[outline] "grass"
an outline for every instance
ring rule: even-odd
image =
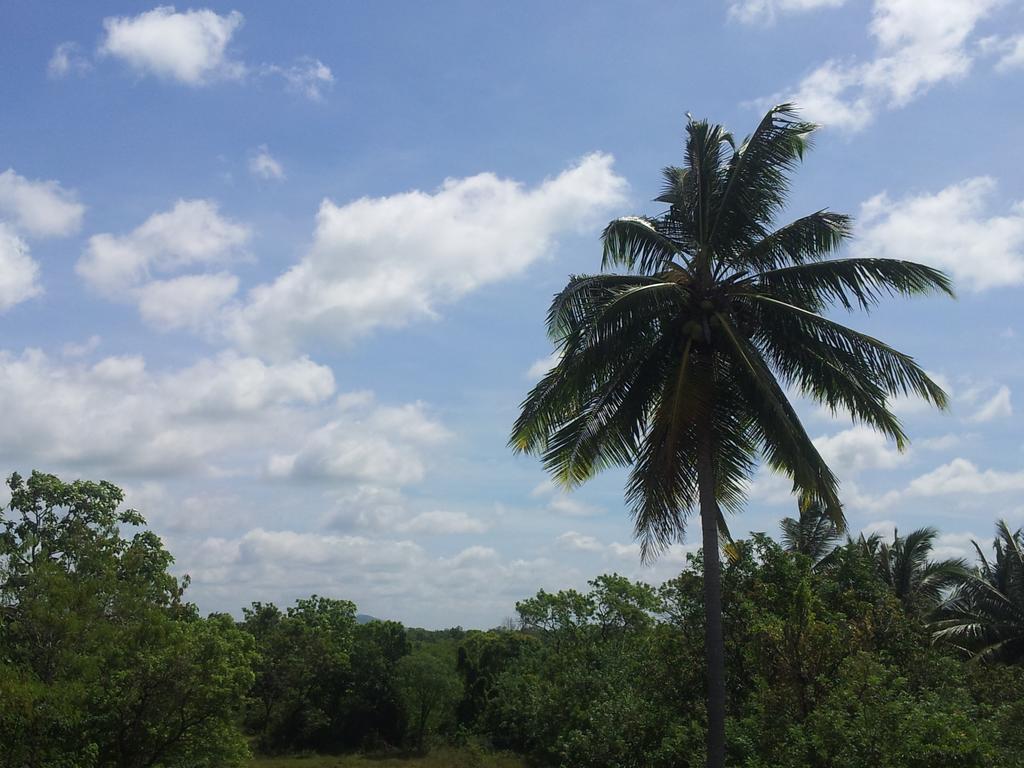
[[[329,756],[323,755],[288,757],[255,757],[249,764],[250,768],[525,768],[526,764],[518,758],[506,755],[487,754],[482,756],[474,751],[445,748],[438,748],[423,756],[410,757],[351,755]]]

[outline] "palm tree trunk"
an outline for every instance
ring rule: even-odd
[[[722,603],[718,529],[718,509],[715,494],[715,482],[711,435],[706,433],[701,442],[698,464],[698,480],[704,566],[705,638],[705,652],[707,664],[707,694],[706,698],[708,727],[706,768],[725,768],[725,654],[722,621]]]

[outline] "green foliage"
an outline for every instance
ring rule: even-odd
[[[120,510],[121,493],[108,483],[64,483],[51,476],[11,477],[12,501],[0,519],[0,768],[210,768],[242,764],[247,754],[242,723],[263,752],[368,751],[376,765],[520,766],[493,750],[511,750],[539,766],[570,768],[673,768],[704,765],[709,718],[705,701],[703,556],[696,553],[677,577],[656,588],[612,573],[591,580],[586,590],[541,591],[517,604],[519,630],[407,630],[395,621],[358,624],[352,602],[311,596],[282,611],[272,604],[252,603],[240,624],[224,614],[201,618],[169,571],[171,557],[152,533],[130,530],[143,522],[137,512]],[[934,596],[928,528],[888,542],[851,539],[819,559],[809,546],[780,545],[763,534],[729,544],[722,573],[727,701],[728,764],[744,768],[931,768],[937,766],[1024,768],[1024,666],[1017,651],[1016,601],[1023,583],[1022,534],[1000,523],[994,555],[952,589],[934,626],[923,609]],[[259,761],[266,765],[360,765],[368,758]]]
[[[455,707],[462,694],[461,682],[456,672],[454,649],[446,644],[419,647],[415,652],[400,659],[395,668],[396,685],[404,705],[413,744],[418,751],[424,751],[428,737],[440,730],[443,723],[453,723]]]
[[[979,562],[974,572],[965,576],[950,597],[940,608],[935,637],[978,659],[1024,662],[1024,528],[1012,532],[1004,520],[997,523],[997,536],[993,544],[995,556],[991,561],[975,541]]]
[[[896,395],[914,395],[943,408],[947,395],[911,357],[827,317],[832,307],[871,309],[884,297],[953,292],[945,274],[922,264],[877,258],[833,259],[852,230],[848,216],[821,210],[780,226],[777,220],[786,207],[791,178],[817,126],[801,120],[791,103],[770,108],[751,135],[740,142],[720,125],[689,119],[683,165],[664,169],[664,192],[655,199],[669,207],[655,217],[628,216],[610,222],[603,233],[602,274],[573,276],[548,309],[548,333],[559,361],[526,396],[509,442],[516,451],[537,454],[558,483],[572,488],[611,466],[629,467],[625,497],[645,559],[683,537],[690,515],[699,511],[707,567],[705,591],[708,725],[708,766],[723,767],[725,760],[725,679],[721,597],[716,531],[722,533],[722,508],[739,510],[758,461],[789,478],[804,498],[819,505],[839,530],[845,526],[837,479],[804,429],[786,391],[796,391],[883,433],[903,449],[908,439],[889,404]]]
[[[5,734],[0,766],[203,766],[239,764],[249,752],[234,719],[242,698],[251,684],[251,641],[226,617],[199,618],[193,606],[182,601],[183,586],[167,570],[173,560],[156,536],[143,530],[126,539],[120,528],[144,524],[138,512],[119,509],[123,493],[110,483],[64,482],[51,475],[34,473],[26,480],[16,474],[10,477],[11,501],[0,516],[0,733]]]
[[[827,568],[814,568],[812,559],[787,550],[760,534],[737,544],[723,574],[728,685],[729,764],[751,768],[840,768],[869,765],[904,768],[944,765],[1012,767],[1021,765],[1021,736],[1014,720],[1024,709],[1023,670],[986,668],[964,664],[932,644],[928,628],[880,574],[873,558],[856,542],[837,548]],[[526,631],[539,642],[528,652],[508,657],[488,690],[476,723],[495,745],[524,752],[538,764],[583,768],[602,766],[703,766],[706,719],[703,698],[703,604],[700,556],[696,556],[685,571],[656,591],[613,576],[593,581],[589,592],[542,593],[518,604]],[[642,620],[628,620],[640,603]],[[622,601],[624,593],[644,598]]]
[[[257,736],[257,746],[268,753],[309,749],[327,751],[400,743],[404,727],[395,684],[395,664],[410,651],[405,631],[398,623],[374,621],[358,626],[353,602],[316,597],[300,600],[283,614],[275,605],[256,603],[244,610],[243,628],[253,635],[258,653],[255,683],[250,694],[246,722]]]

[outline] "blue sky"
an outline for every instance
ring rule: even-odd
[[[905,455],[867,431],[802,402],[807,427],[840,475],[852,530],[940,526],[940,554],[967,554],[971,538],[989,540],[996,517],[1024,524],[1024,444],[1019,403],[1024,382],[1024,142],[1024,4],[1009,0],[746,0],[692,3],[302,3],[158,7],[143,3],[42,4],[0,1],[0,319],[0,458],[6,471],[39,468],[69,477],[106,478],[122,485],[193,578],[192,597],[205,610],[233,610],[255,599],[287,603],[310,592],[354,599],[362,611],[425,626],[495,625],[536,589],[576,586],[607,570],[659,582],[677,571],[692,539],[641,568],[622,500],[622,473],[611,472],[569,496],[551,489],[536,459],[512,456],[505,444],[516,409],[550,352],[543,331],[543,312],[568,275],[598,268],[600,228],[615,215],[655,212],[661,166],[679,162],[686,111],[747,133],[768,104],[793,98],[824,127],[794,186],[792,214],[828,207],[858,216],[857,237],[848,252],[926,261],[951,272],[960,298],[910,301],[846,320],[912,353],[950,389],[954,404],[947,414],[897,402],[914,442]],[[759,474],[733,531],[768,530],[793,509],[785,481]]]

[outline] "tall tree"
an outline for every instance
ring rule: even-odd
[[[722,126],[689,119],[683,166],[664,169],[665,187],[656,200],[669,208],[657,217],[634,216],[613,220],[603,233],[603,273],[572,277],[550,306],[547,329],[561,360],[528,394],[510,440],[516,450],[540,454],[547,468],[564,486],[575,486],[608,466],[631,466],[626,495],[645,559],[683,535],[688,515],[699,508],[704,556],[708,721],[707,766],[721,768],[725,758],[725,680],[718,539],[721,509],[738,510],[757,458],[792,479],[794,489],[821,503],[838,526],[844,526],[837,479],[817,451],[787,397],[787,386],[881,431],[903,449],[908,439],[886,401],[893,395],[913,394],[943,408],[947,396],[909,356],[825,316],[829,306],[869,309],[885,296],[953,292],[948,278],[938,270],[911,262],[869,258],[828,259],[850,234],[850,218],[821,209],[778,228],[775,221],[786,205],[790,175],[803,156],[816,125],[800,120],[791,104],[771,108],[751,135],[738,144]]]
[[[110,482],[67,481],[35,471],[26,479],[14,473],[8,480],[11,501],[0,510],[0,768],[43,768],[47,766],[90,766],[100,768],[237,766],[246,760],[249,750],[236,722],[240,701],[252,683],[252,642],[227,615],[201,619],[195,607],[182,599],[187,580],[178,581],[169,571],[173,559],[154,532],[131,529],[145,523],[139,512],[121,508],[124,493]]]
[[[1024,662],[1024,528],[1012,532],[1004,520],[997,523],[997,536],[993,544],[994,556],[991,560],[975,541],[978,558],[977,568],[965,577],[962,583],[942,606],[941,617],[934,625],[936,639],[953,644],[976,658],[1017,663]]]
[[[827,560],[841,537],[840,529],[823,505],[818,500],[800,500],[798,518],[784,517],[780,525],[782,532],[782,542],[786,550],[810,557],[816,567]]]
[[[873,558],[880,576],[891,588],[907,609],[928,615],[940,604],[947,592],[967,575],[967,563],[959,558],[932,560],[931,555],[938,532],[934,527],[925,527],[913,531],[904,537],[894,530],[892,542],[886,542],[876,535],[860,541],[865,553]]]

